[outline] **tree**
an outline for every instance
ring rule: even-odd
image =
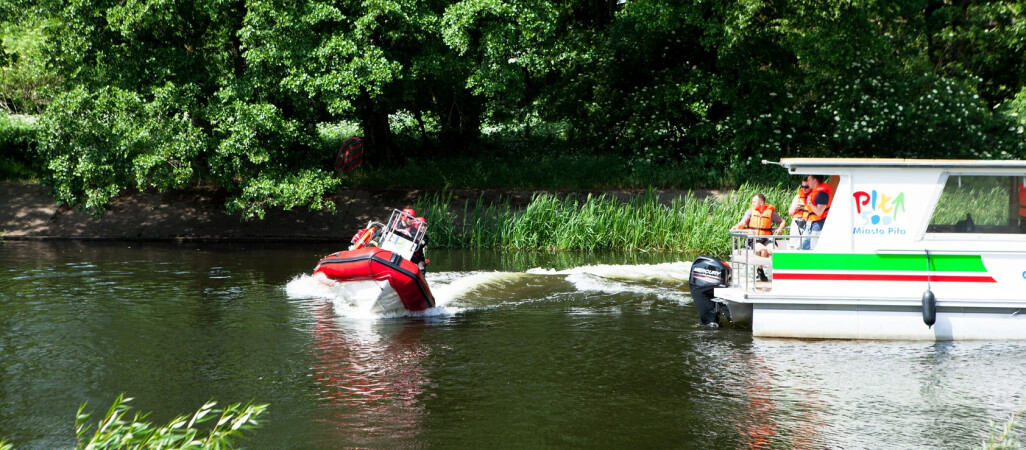
[[[46,31],[51,64],[64,80],[63,93],[44,114],[41,156],[49,162],[48,182],[53,186],[59,200],[84,206],[100,214],[109,200],[131,186],[141,189],[177,189],[188,183],[212,180],[231,191],[227,207],[248,217],[262,216],[267,208],[305,206],[316,209],[332,207],[323,195],[338,185],[327,170],[316,165],[322,159],[316,148],[314,114],[305,102],[279,87],[272,73],[250,70],[239,35],[248,5],[228,0],[190,0],[121,2],[102,0],[73,0],[50,11],[57,19]]]

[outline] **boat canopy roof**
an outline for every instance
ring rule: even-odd
[[[816,172],[823,168],[864,168],[868,169],[881,168],[935,169],[958,170],[1026,170],[1026,161],[1020,160],[954,160],[932,159],[896,159],[874,158],[783,158],[778,162],[763,160],[763,164],[775,164],[785,167],[791,173],[805,173]]]

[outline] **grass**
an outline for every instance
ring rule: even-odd
[[[707,197],[700,200],[692,193],[665,200],[652,190],[623,200],[608,195],[584,196],[543,193],[535,194],[526,208],[514,208],[508,200],[486,204],[481,197],[474,199],[456,199],[452,193],[444,192],[423,197],[416,206],[431,226],[430,246],[444,248],[488,248],[591,251],[610,250],[642,251],[647,250],[726,254],[729,250],[729,240],[726,231],[741,218],[755,192],[764,192],[770,204],[781,205],[780,209],[786,209],[794,192],[789,188],[777,187],[764,189],[746,185],[721,198]]]
[[[1008,203],[1010,194],[1006,186],[971,189],[945,189],[931,220],[931,224],[952,225],[965,218],[970,213],[976,225],[1006,225],[1009,221],[1009,214]]]

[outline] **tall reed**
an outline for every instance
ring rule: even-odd
[[[622,200],[610,195],[559,195],[548,193],[536,193],[526,207],[514,208],[508,199],[485,204],[483,197],[475,199],[458,199],[449,191],[423,197],[415,207],[428,219],[430,227],[430,246],[444,248],[492,248],[562,250],[664,250],[697,253],[726,254],[729,249],[728,229],[741,219],[755,192],[762,192],[785,213],[794,193],[793,189],[780,187],[760,188],[745,185],[723,197],[697,198],[692,192],[665,201],[653,190]]]
[[[986,189],[959,189],[945,190],[942,195],[942,200],[938,203],[931,219],[931,224],[954,224],[970,215],[976,225],[1005,225],[1009,223],[1009,208],[1000,206],[1008,204],[1010,193],[1005,185]]]

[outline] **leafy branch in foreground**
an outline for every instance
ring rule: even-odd
[[[87,436],[92,426],[85,423],[91,415],[84,412],[86,404],[81,405],[76,415],[75,427],[79,449],[127,448],[219,449],[232,447],[232,439],[241,435],[241,431],[252,429],[260,425],[256,418],[267,410],[268,404],[255,405],[251,402],[244,405],[238,403],[232,404],[223,410],[214,408],[216,402],[210,401],[199,408],[191,417],[177,416],[167,424],[158,427],[144,420],[150,415],[137,413],[129,420],[125,419],[131,407],[126,404],[133,398],[125,398],[123,394],[118,396],[91,436]],[[196,426],[213,420],[216,416],[216,423],[204,434]]]
[[[1026,405],[1024,404],[1019,407],[1016,411],[1012,413],[1008,420],[1001,426],[994,427],[989,436],[987,442],[986,441],[981,449],[988,450],[997,450],[1022,449],[1021,443],[1017,440],[1013,434],[1014,430],[1019,427],[1018,421]]]

